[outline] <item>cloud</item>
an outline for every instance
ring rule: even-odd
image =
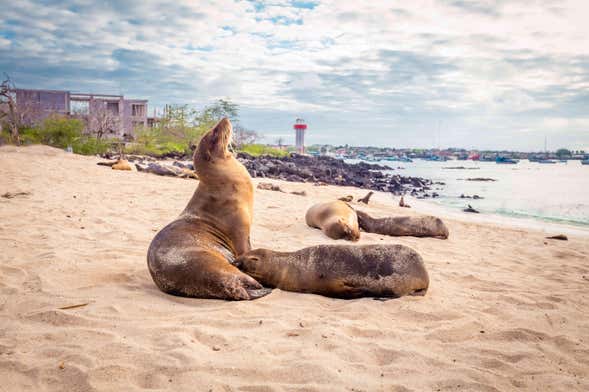
[[[182,103],[201,105],[228,96],[241,105],[243,124],[269,135],[290,134],[294,117],[303,116],[309,121],[308,141],[430,147],[442,127],[444,145],[462,145],[471,140],[474,147],[529,149],[536,145],[522,138],[509,143],[509,135],[543,133],[554,117],[571,121],[551,123],[550,132],[562,134],[558,141],[589,145],[589,132],[584,121],[589,101],[589,28],[583,19],[589,12],[589,3],[579,0],[534,2],[495,0],[415,1],[391,7],[388,1],[374,1],[358,4],[333,0],[317,1],[274,0],[265,2],[221,0],[210,3],[184,0],[172,2],[89,2],[78,0],[39,2],[23,0],[6,5],[0,15],[0,71],[9,72],[19,86],[124,94],[149,99],[151,104]]]

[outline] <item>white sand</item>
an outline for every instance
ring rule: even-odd
[[[163,294],[154,286],[146,266],[146,250],[155,233],[179,214],[194,191],[198,182],[135,172],[120,172],[96,165],[97,158],[72,155],[46,147],[36,146],[24,148],[0,147],[0,192],[32,192],[28,197],[0,198],[0,391],[125,391],[148,390],[194,391],[346,391],[515,390],[589,390],[589,242],[586,237],[570,237],[568,242],[545,240],[542,232],[449,220],[450,240],[395,238],[363,233],[359,243],[400,243],[415,248],[425,259],[432,283],[426,297],[409,297],[383,302],[370,299],[342,300],[276,290],[268,296],[250,303],[179,298]],[[311,204],[349,194],[363,197],[365,190],[273,181],[287,190],[307,190],[308,197],[257,190],[252,238],[253,246],[287,250],[335,242],[304,223],[304,213]],[[389,194],[376,194],[366,210],[376,216],[417,212],[395,207]],[[63,310],[59,307],[86,303],[83,307]]]

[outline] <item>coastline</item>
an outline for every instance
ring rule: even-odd
[[[388,390],[409,391],[434,390],[589,390],[589,343],[587,339],[589,304],[587,295],[589,244],[585,237],[573,235],[566,241],[547,240],[541,231],[460,220],[436,211],[450,228],[450,239],[391,237],[364,233],[358,242],[333,241],[305,224],[304,213],[310,205],[350,194],[356,199],[369,191],[353,187],[325,186],[258,178],[253,183],[273,182],[287,191],[306,191],[307,196],[256,189],[252,238],[253,246],[290,251],[313,245],[332,243],[344,245],[403,244],[415,249],[424,259],[430,276],[430,289],[424,297],[405,297],[384,302],[369,299],[343,300],[276,290],[256,301],[234,302],[175,297],[161,293],[153,284],[145,263],[146,251],[153,236],[182,211],[198,184],[197,180],[166,177],[133,171],[123,172],[96,165],[102,159],[75,155],[45,146],[16,147],[0,147],[0,194],[22,192],[30,194],[0,200],[0,313],[4,325],[0,340],[0,373],[6,391],[117,390],[122,385],[131,390],[294,391]],[[418,200],[411,209],[400,208],[390,194],[377,191],[368,205],[352,204],[376,217],[427,212]]]
[[[516,229],[524,229],[539,232],[547,235],[562,234],[584,237],[589,237],[589,226],[570,224],[550,221],[544,218],[519,217],[489,213],[471,214],[473,213],[465,213],[458,209],[443,205],[435,202],[434,200],[412,199],[406,198],[409,202],[416,210],[423,214],[435,215],[439,217],[466,222]]]

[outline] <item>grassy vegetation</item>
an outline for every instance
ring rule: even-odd
[[[256,132],[247,130],[240,126],[238,122],[238,106],[227,100],[220,100],[202,110],[197,110],[186,105],[167,106],[165,114],[153,128],[139,128],[135,130],[135,142],[126,144],[123,151],[128,154],[147,155],[157,157],[179,155],[192,156],[192,146],[198,143],[200,139],[220,118],[227,117],[231,118],[234,125],[234,140],[237,149],[253,156],[267,155],[277,157],[287,156],[289,152],[259,144],[255,144],[255,140],[259,137]],[[97,133],[86,129],[85,121],[58,115],[47,117],[42,123],[35,126],[19,129],[21,144],[45,144],[60,148],[66,148],[71,146],[75,153],[86,155],[103,154],[110,151],[118,152],[118,139],[105,139],[97,137]],[[6,127],[0,136],[0,141],[13,142],[9,130]]]
[[[26,145],[31,144],[44,144],[60,148],[72,147],[73,152],[84,155],[92,155],[104,153],[108,151],[113,141],[109,141],[101,140],[83,133],[85,125],[83,121],[56,115],[46,118],[38,127],[33,127],[25,128],[20,131],[20,137],[22,144]]]
[[[260,144],[247,144],[249,145],[244,145],[238,150],[251,155],[255,157],[263,155],[267,155],[275,157],[283,157],[288,155],[289,153],[286,151]]]
[[[182,154],[191,155],[190,144],[191,137],[185,135],[179,136],[165,131],[165,129],[159,128],[136,129],[136,142],[129,144],[125,147],[125,152],[129,154],[147,155],[157,157],[173,154]]]

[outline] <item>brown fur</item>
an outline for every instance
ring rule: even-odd
[[[399,297],[405,295],[425,295],[429,285],[429,277],[422,259],[414,250],[402,245],[370,245],[360,246],[338,245],[320,245],[302,249],[295,252],[277,252],[265,249],[255,249],[239,257],[235,263],[240,269],[266,286],[279,288],[283,290],[319,294],[332,297],[345,298],[355,298],[368,296],[383,297]]]
[[[119,159],[110,167],[114,170],[132,171],[130,170],[132,170],[130,165],[128,161],[123,159]]]
[[[432,216],[407,216],[379,218],[374,218],[364,212],[356,210],[358,221],[360,228],[366,232],[392,236],[404,236],[427,237],[432,237],[442,239],[447,239],[449,235],[449,230],[440,218]]]
[[[232,127],[229,119],[223,119],[202,138],[194,153],[194,167],[200,181],[194,194],[180,217],[161,230],[152,241],[148,253],[148,266],[154,282],[163,291],[170,294],[202,298],[216,298],[234,300],[255,299],[270,292],[253,279],[243,273],[231,264],[237,256],[251,249],[249,237],[253,213],[253,188],[250,176],[244,166],[235,159],[227,149],[231,136]]]
[[[306,222],[308,226],[321,229],[327,236],[333,239],[344,239],[353,241],[357,241],[360,237],[360,233],[356,213],[348,204],[337,199],[336,201],[316,204],[309,208],[305,216]]]

